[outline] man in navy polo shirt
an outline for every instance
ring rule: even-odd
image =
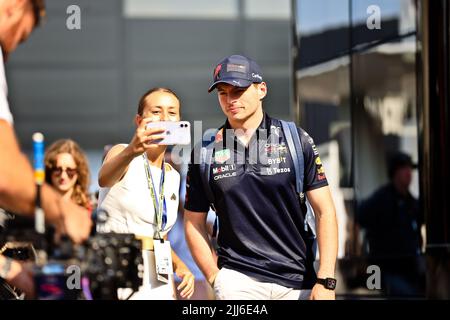
[[[206,225],[206,219],[210,204],[208,200],[198,159],[197,148],[193,151],[187,179],[187,191],[185,205],[185,226],[186,238],[194,259],[214,289],[217,299],[335,299],[334,289],[336,282],[334,278],[337,249],[337,225],[334,205],[319,155],[312,139],[303,129],[297,128],[303,148],[304,164],[304,191],[316,215],[317,235],[320,262],[317,276],[313,267],[314,255],[310,230],[305,223],[306,206],[299,198],[296,192],[294,167],[280,121],[270,117],[263,111],[262,102],[267,93],[267,86],[259,66],[251,59],[238,55],[232,55],[221,61],[214,70],[214,79],[209,91],[217,89],[219,103],[228,120],[215,136],[213,159],[210,169],[209,185],[214,197],[214,207],[219,218],[219,228],[217,256],[212,248]]]

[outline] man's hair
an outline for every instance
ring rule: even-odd
[[[405,153],[397,151],[388,155],[388,176],[391,181],[394,177],[396,172],[401,168],[405,167],[409,167],[413,169],[417,168],[417,164],[413,163],[411,156]]]
[[[45,18],[46,14],[45,4],[45,0],[29,0],[32,5],[35,19],[35,26],[39,26],[44,18]]]
[[[155,92],[163,92],[171,94],[180,102],[180,101],[179,97],[175,94],[175,92],[168,88],[162,87],[155,87],[157,88],[153,88],[147,91],[141,98],[138,105],[138,111],[137,113],[141,116],[142,116],[144,109],[146,105],[146,100],[148,96]]]

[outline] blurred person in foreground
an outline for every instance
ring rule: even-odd
[[[28,216],[33,216],[38,195],[40,195],[41,205],[45,213],[46,220],[54,225],[57,231],[63,234],[68,234],[74,242],[79,243],[88,237],[91,227],[91,221],[86,209],[79,206],[70,201],[65,200],[47,184],[38,187],[35,183],[33,170],[25,155],[21,152],[13,126],[13,118],[9,106],[7,96],[7,84],[5,76],[4,62],[20,43],[24,42],[38,25],[45,14],[44,0],[0,0],[0,45],[2,53],[0,57],[0,207],[8,211]],[[23,269],[21,264],[4,257],[0,257],[0,275],[11,282],[25,292],[32,292],[30,273]]]

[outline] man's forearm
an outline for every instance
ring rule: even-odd
[[[318,273],[318,277],[321,278],[331,277],[334,278],[335,272],[335,265],[337,256],[338,244],[338,240],[337,225],[336,216],[334,210],[329,211],[325,213],[316,213],[317,217],[317,228],[318,244],[320,256],[320,261]]]
[[[335,266],[338,248],[338,230],[337,225],[336,212],[330,189],[328,186],[323,187],[307,191],[307,196],[316,216],[317,234],[320,259],[318,274],[319,278],[334,277],[335,271]]]
[[[208,237],[206,226],[195,225],[189,221],[185,221],[185,229],[186,239],[192,255],[195,261],[207,280],[211,283],[215,276],[218,271],[217,265],[212,250],[213,250]]]
[[[37,190],[34,180],[34,175],[33,170],[27,158],[20,150],[12,127],[4,121],[0,121],[0,207],[15,213],[24,215],[33,216],[34,214]],[[59,220],[60,210],[59,203],[60,197],[48,184],[43,184],[41,191],[41,203],[45,213],[46,219],[50,222],[55,223]]]
[[[34,209],[36,190],[32,168],[25,155],[21,153],[12,127],[4,121],[0,120],[0,207],[13,212],[29,215],[34,214]]]

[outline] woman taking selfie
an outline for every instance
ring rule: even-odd
[[[172,269],[183,280],[177,288],[182,298],[190,298],[194,291],[194,276],[171,248],[166,235],[176,222],[179,200],[180,175],[176,170],[164,161],[164,157],[167,145],[157,145],[157,141],[164,137],[164,128],[145,128],[149,122],[170,121],[180,121],[180,102],[174,92],[166,88],[154,88],[145,93],[140,100],[137,114],[135,118],[136,131],[129,144],[119,144],[112,147],[106,156],[99,173],[99,209],[107,213],[106,222],[97,225],[97,232],[133,233],[140,238],[144,238],[143,244],[144,274],[143,284],[137,293],[132,294],[129,290],[119,289],[119,299],[129,298],[134,299],[175,299],[175,292]]]

